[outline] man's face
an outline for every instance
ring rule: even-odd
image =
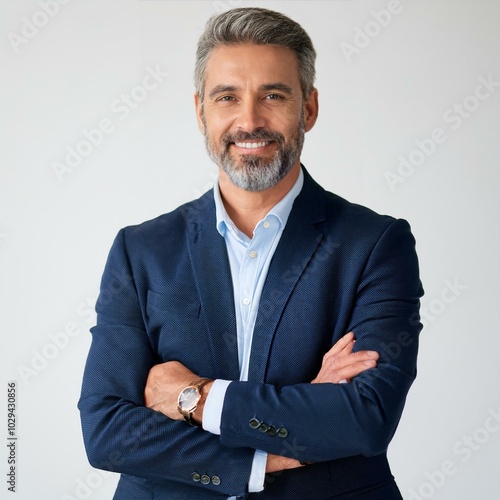
[[[313,126],[317,113],[317,96],[314,90],[305,104],[303,100],[296,58],[291,48],[246,44],[234,46],[220,46],[212,52],[207,65],[203,107],[196,95],[197,112],[200,128],[204,134],[208,152],[211,158],[228,176],[234,185],[249,191],[261,191],[271,188],[286,176],[295,165],[298,169],[305,132]]]

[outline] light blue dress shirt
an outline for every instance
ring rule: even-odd
[[[292,208],[293,202],[303,187],[303,173],[301,168],[298,179],[282,200],[269,211],[265,218],[258,222],[250,239],[236,227],[225,210],[217,182],[214,187],[214,195],[216,210],[217,231],[225,238],[232,277],[236,318],[238,355],[241,382],[248,380],[248,372],[253,333],[262,291],[270,263],[278,244]],[[212,433],[220,435],[221,414],[226,390],[231,381],[217,379],[214,383],[205,402],[203,417],[203,428]],[[249,492],[263,491],[264,486],[267,453],[256,449],[249,480]]]

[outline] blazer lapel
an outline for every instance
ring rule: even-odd
[[[202,310],[206,318],[212,351],[211,355],[214,362],[214,374],[209,374],[215,377],[230,380],[239,380],[239,371],[236,324],[233,289],[229,262],[224,238],[220,235],[216,228],[215,207],[211,191],[198,200],[198,204],[188,215],[190,222],[188,233],[188,247],[193,268],[193,272],[200,298]]]
[[[253,336],[249,370],[249,380],[263,382],[265,378],[271,343],[284,308],[297,282],[312,258],[323,238],[321,231],[315,227],[315,224],[324,220],[324,190],[312,180],[304,167],[304,185],[301,192],[297,197],[271,263],[262,293]]]

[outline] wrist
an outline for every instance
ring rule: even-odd
[[[215,380],[211,380],[201,388],[201,397],[198,403],[196,408],[193,413],[193,419],[201,425],[203,421],[203,413],[205,405],[206,400],[209,392]]]

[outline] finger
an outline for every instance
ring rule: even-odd
[[[332,373],[336,371],[344,368],[352,364],[367,361],[377,361],[380,355],[375,351],[359,351],[354,353],[342,354],[325,358],[322,366],[322,370],[330,370]]]
[[[348,355],[352,353],[352,350],[355,344],[355,340],[354,339],[346,345],[339,354],[342,356]]]
[[[346,367],[336,372],[336,383],[337,383],[344,379],[349,380],[370,369],[376,367],[376,362],[373,360],[369,360],[367,361],[357,362]]]
[[[377,361],[379,358],[379,354],[377,351],[365,350],[353,352],[347,355],[338,356],[338,360],[344,363],[350,363],[358,361],[373,360]]]
[[[352,350],[354,346],[354,340],[345,345],[340,352],[336,352],[330,351],[325,354],[323,358],[323,364],[335,363],[335,364],[339,363],[343,363],[342,359],[343,360],[347,358],[352,354]]]
[[[377,364],[377,360],[372,357],[374,353],[378,358],[378,353],[371,351],[361,351],[344,357],[338,356],[329,360],[324,363],[317,376],[312,382],[315,383],[320,383],[325,382],[336,383],[343,379],[349,379],[357,375],[366,369],[375,367]]]
[[[349,332],[338,340],[332,347],[325,355],[338,354],[354,340],[354,334],[353,332]]]
[[[331,371],[325,370],[321,370],[317,377],[311,383],[339,383],[343,380],[350,381],[351,379],[369,369],[376,367],[376,363],[373,359],[368,361],[357,362],[343,368]]]
[[[340,352],[334,352],[331,350],[325,354],[324,359],[323,357],[323,362],[328,362],[329,360],[336,359],[339,361],[344,357],[346,357],[350,355],[351,354],[355,344],[355,340],[354,339],[349,342],[350,343],[345,344],[345,345]]]

